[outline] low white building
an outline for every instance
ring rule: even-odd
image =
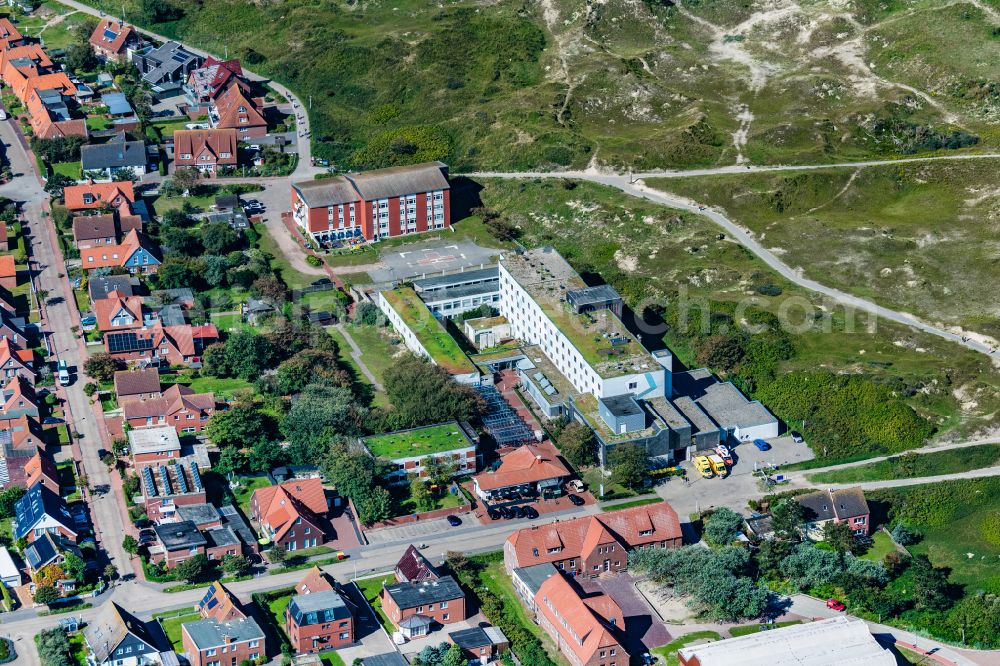
[[[0,582],[10,588],[21,585],[21,575],[8,550],[4,547],[0,547]]]
[[[393,466],[387,477],[391,484],[406,484],[411,476],[427,477],[426,465],[429,458],[453,466],[453,477],[476,473],[478,463],[476,435],[472,428],[455,421],[388,433],[364,438],[362,443],[374,457],[388,460]]]

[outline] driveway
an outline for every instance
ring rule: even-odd
[[[627,573],[621,573],[616,575],[594,579],[577,579],[583,591],[589,594],[603,592],[612,598],[623,611],[625,647],[631,655],[639,655],[651,648],[669,643],[673,637],[666,626],[653,611],[634,586],[635,579]]]
[[[379,622],[373,611],[355,584],[351,583],[343,587],[350,600],[358,610],[354,624],[356,644],[350,647],[336,650],[345,663],[349,664],[358,658],[363,658],[395,651],[395,647]]]

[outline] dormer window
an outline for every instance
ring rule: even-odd
[[[649,530],[642,530],[639,532],[639,536],[650,536],[654,533],[652,529],[647,529]]]

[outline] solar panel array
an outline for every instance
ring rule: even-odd
[[[114,31],[109,29],[105,29],[103,35],[107,39],[110,41],[116,40],[118,36],[118,33]]]
[[[517,414],[498,391],[493,386],[479,386],[478,390],[486,402],[487,410],[483,420],[486,429],[499,446],[517,446],[535,441],[534,433]]]
[[[152,472],[150,467],[144,467],[142,472],[146,485],[146,494],[151,497],[154,497],[158,494],[156,485],[153,478]]]
[[[180,463],[175,462],[174,467],[177,484],[179,487],[179,493],[182,494],[189,492],[183,469]]]
[[[158,468],[160,474],[161,484],[165,495],[169,495],[173,494],[171,489],[171,485],[168,473],[166,467],[162,466]]]
[[[193,459],[189,463],[190,467],[191,479],[196,491],[200,492],[204,489],[197,463]]]
[[[110,353],[142,351],[152,349],[153,343],[152,339],[147,337],[140,338],[135,332],[120,332],[116,333],[109,333],[105,335]]]

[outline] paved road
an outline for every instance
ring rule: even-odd
[[[310,132],[310,124],[308,115],[305,111],[306,107],[287,87],[266,77],[245,69],[244,73],[251,81],[266,82],[274,90],[289,100],[293,104],[292,112],[302,117],[298,121],[298,131]],[[300,139],[297,148],[299,159],[297,166],[291,177],[298,179],[310,179],[316,174],[326,172],[324,168],[311,166],[311,141],[307,139]],[[100,18],[104,17],[105,13],[88,5],[72,0],[67,0],[61,3],[79,11]],[[168,37],[141,28],[137,28],[142,34],[162,42],[171,41]],[[218,54],[211,54],[206,51],[184,43],[185,48],[198,55],[205,57],[212,55],[219,58]]]
[[[845,306],[870,313],[882,318],[947,340],[991,357],[995,363],[1000,363],[1000,354],[993,345],[978,341],[984,336],[974,335],[970,338],[958,333],[930,324],[911,315],[884,307],[870,301],[822,284],[805,277],[763,246],[746,230],[733,222],[719,211],[702,206],[688,199],[650,188],[633,176],[568,171],[564,172],[482,172],[467,174],[471,177],[493,177],[514,179],[533,178],[574,178],[598,183],[617,188],[631,195],[704,216],[722,228],[771,268],[790,281],[806,289],[823,295]],[[972,159],[995,158],[1000,155],[988,154],[851,163],[834,165],[756,167],[757,171],[771,171],[831,168],[841,166],[868,166],[951,159]],[[686,175],[708,175],[733,172],[733,167],[722,167],[715,169],[709,169],[641,175],[663,177]]]
[[[829,483],[819,484],[808,481],[803,478],[790,478],[791,486],[808,487],[820,486],[831,489],[838,489],[859,486],[866,490],[870,490],[928,484],[946,481],[963,480],[975,478],[984,478],[1000,476],[1000,465],[961,472],[941,475],[874,481],[864,481],[849,483]]]
[[[799,472],[788,472],[784,474],[789,477],[803,476],[809,478],[816,474],[867,465],[883,461],[893,457],[910,453],[920,455],[958,449],[994,444],[1000,444],[1000,439],[991,438],[985,439],[954,442],[946,444],[937,443],[896,454],[881,456],[840,464],[806,470]]]
[[[0,137],[7,146],[7,154],[13,172],[18,175],[9,183],[0,188],[0,195],[22,203],[24,228],[31,236],[32,268],[36,273],[36,288],[49,292],[50,305],[45,306],[46,326],[51,333],[49,337],[50,348],[56,360],[66,360],[69,367],[76,370],[76,379],[70,387],[58,391],[66,401],[67,419],[71,430],[80,433],[79,456],[91,486],[111,484],[108,468],[101,462],[99,450],[103,447],[103,427],[82,387],[88,380],[82,370],[86,355],[82,342],[70,329],[80,323],[73,305],[74,297],[67,278],[62,273],[65,268],[52,225],[46,212],[48,198],[36,176],[34,161],[27,156],[21,135],[12,120],[0,122]],[[98,498],[90,497],[91,516],[96,525],[96,535],[111,560],[122,574],[131,571],[128,557],[120,546],[124,534],[120,498],[110,494]]]
[[[335,326],[342,335],[350,347],[350,355],[371,385],[378,391],[384,391],[383,387],[362,359],[362,352],[360,348],[349,332],[344,324],[340,323]]]

